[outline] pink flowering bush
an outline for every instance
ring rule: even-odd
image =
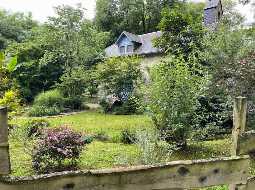
[[[78,161],[81,153],[86,142],[83,139],[82,134],[75,132],[64,125],[63,127],[52,129],[47,130],[46,134],[40,139],[35,147],[32,158],[34,170],[38,173],[46,173],[63,171],[68,170],[73,170],[77,169]]]

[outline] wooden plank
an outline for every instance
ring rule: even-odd
[[[11,170],[10,159],[9,153],[8,136],[8,119],[7,108],[5,107],[0,107],[0,175],[6,175],[10,174]]]
[[[56,173],[54,174],[24,178],[0,178],[0,189],[3,190],[81,190],[153,190],[176,189],[182,189],[199,188],[233,183],[233,181],[239,184],[246,184],[248,176],[249,158],[247,155],[242,157],[223,158],[211,160],[182,161],[171,162],[165,165],[153,166],[141,166],[122,169],[98,170],[88,171]]]

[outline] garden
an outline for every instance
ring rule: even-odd
[[[137,7],[128,7],[131,13],[125,11],[128,4],[104,0],[97,0],[97,15],[93,21],[86,19],[84,9],[79,5],[75,7],[64,5],[55,8],[56,15],[43,24],[36,22],[31,16],[20,13],[12,13],[0,9],[0,106],[8,107],[9,138],[12,173],[15,177],[66,171],[125,167],[137,165],[151,165],[177,160],[192,160],[231,156],[231,133],[233,126],[233,99],[238,96],[248,97],[248,120],[247,127],[252,130],[255,126],[255,27],[243,27],[244,19],[234,8],[234,2],[229,1],[224,4],[224,14],[214,30],[207,28],[203,25],[203,4],[174,1],[168,2],[157,0],[150,3],[137,2]],[[162,36],[154,40],[154,45],[162,50],[160,61],[147,69],[149,76],[144,82],[144,73],[140,67],[144,56],[137,55],[106,58],[103,52],[106,47],[117,39],[119,33],[128,29],[132,33],[150,32],[158,30],[162,31]],[[255,174],[255,166],[252,161],[250,172]],[[217,190],[227,189],[227,187],[216,187]],[[109,14],[106,9],[111,9],[114,14]],[[138,16],[141,11],[144,15],[143,19]],[[136,28],[142,22],[144,27]]]

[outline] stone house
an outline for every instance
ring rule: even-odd
[[[125,31],[122,33],[114,44],[106,48],[105,51],[106,57],[115,57],[133,55],[138,55],[142,56],[141,68],[144,74],[145,82],[147,78],[148,80],[148,72],[146,72],[147,68],[159,62],[162,56],[162,51],[158,48],[153,45],[153,40],[161,36],[162,32],[159,31],[140,35],[136,35]]]
[[[143,56],[143,62],[147,64],[152,64],[155,62],[157,62],[162,55],[162,52],[158,48],[153,45],[153,40],[161,36],[162,32],[159,31],[140,35],[133,34],[125,31],[121,33],[121,34],[115,43],[105,49],[106,58],[107,57],[115,57],[133,55],[139,55]],[[218,22],[222,16],[223,12],[221,0],[207,0],[206,5],[204,9],[204,25],[209,28],[215,28]]]
[[[142,56],[141,65],[141,71],[142,71],[145,84],[147,84],[150,82],[149,71],[150,67],[160,62],[161,59],[164,54],[161,50],[153,45],[155,39],[161,37],[163,33],[160,31],[139,35],[133,34],[126,31],[123,31],[115,43],[105,49],[106,58],[117,57],[123,56],[138,55]],[[209,28],[214,29],[217,25],[218,22],[222,16],[223,12],[221,0],[207,0],[206,5],[204,9],[204,25]],[[111,97],[109,99],[113,100],[115,98]],[[112,106],[116,100],[112,102]]]

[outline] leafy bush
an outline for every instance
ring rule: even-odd
[[[65,102],[63,97],[61,93],[57,90],[49,90],[51,91],[44,92],[40,94],[36,97],[33,105],[29,111],[28,113],[30,117],[31,116],[37,117],[40,116],[50,116],[60,114],[64,109],[64,104]]]
[[[50,107],[55,106],[61,108],[62,108],[64,104],[64,100],[63,96],[60,92],[59,90],[55,89],[53,90],[52,90],[40,93],[35,99],[34,104],[34,105],[41,106],[46,106]]]
[[[120,115],[138,114],[139,114],[143,113],[143,109],[142,107],[141,100],[137,97],[130,95],[132,96],[129,96],[127,100],[121,105],[114,108],[112,112],[115,114]]]
[[[98,73],[98,79],[100,84],[106,95],[112,95],[116,97],[121,101],[127,99],[128,97],[133,91],[138,82],[141,77],[140,64],[140,59],[137,57],[117,57],[119,58],[114,58],[108,59],[103,63],[98,65],[97,71]]]
[[[134,132],[128,129],[125,129],[121,131],[121,142],[125,144],[132,144],[136,143],[136,132]]]
[[[29,137],[40,137],[42,134],[44,129],[47,129],[50,125],[50,124],[47,120],[43,119],[33,119],[35,120],[28,121],[25,125],[27,136],[27,137],[31,138]]]
[[[80,110],[85,109],[84,105],[83,104],[82,98],[78,97],[67,97],[69,98],[65,98],[64,101],[64,108],[70,109],[73,110]]]
[[[36,105],[32,106],[28,112],[28,115],[32,117],[37,117],[48,116],[52,116],[60,114],[63,110],[56,106],[49,107],[47,106],[41,106]]]
[[[7,56],[2,52],[0,52],[0,97],[5,95],[4,94],[9,91],[8,90],[12,89],[15,83],[15,81],[13,77],[11,77],[11,75],[16,68],[17,64],[17,58],[16,56],[11,58],[7,58]]]
[[[185,126],[181,124],[172,124],[171,129],[164,129],[159,131],[161,131],[160,135],[161,139],[162,139],[167,142],[174,145],[178,148],[185,148],[187,146],[187,142],[186,140],[189,136],[189,134],[191,130]]]
[[[63,75],[61,76],[60,81],[61,81],[58,85],[57,83],[57,88],[62,92],[64,96],[69,98],[74,97],[80,97],[85,91],[87,86],[86,82],[87,80],[86,71],[81,68],[76,68],[78,69],[74,69],[70,72],[67,72]]]
[[[77,169],[78,162],[77,162],[84,147],[85,143],[81,134],[73,131],[66,127],[61,127],[57,128],[48,130],[46,135],[41,139],[35,147],[32,157],[34,170],[38,173],[48,173],[52,172]]]
[[[104,113],[108,113],[111,109],[111,106],[109,102],[104,98],[105,99],[101,99],[99,103],[102,108]]]
[[[114,101],[114,97],[111,98],[111,100],[106,99],[102,99],[100,102],[100,104],[102,108],[105,113],[110,113],[118,115],[126,115],[135,114],[139,114],[143,113],[144,110],[142,104],[142,99],[137,96],[131,95],[130,94],[126,100],[122,100],[116,99]]]
[[[87,135],[82,137],[82,142],[83,140],[84,144],[89,144],[93,142],[94,141],[94,137],[90,135],[91,136]]]
[[[136,144],[138,147],[140,151],[138,152],[140,152],[138,160],[138,164],[148,165],[162,163],[166,163],[175,149],[175,147],[165,142],[160,140],[160,136],[157,132],[153,132],[144,130],[142,131],[137,131],[136,135],[137,141],[136,139]]]
[[[190,60],[189,65],[180,57],[168,56],[162,63],[156,66],[152,70],[152,82],[150,92],[150,108],[152,115],[153,121],[157,128],[161,131],[162,135],[167,137],[166,140],[171,143],[174,143],[180,146],[186,145],[186,140],[189,134],[191,126],[190,120],[190,116],[194,110],[196,103],[197,98],[204,86],[206,81],[206,77],[198,74],[199,71],[197,67],[196,60]]]
[[[18,96],[18,95],[17,91],[11,90],[5,92],[3,97],[0,100],[0,106],[6,106],[8,107],[8,111],[12,114],[16,114],[20,112],[21,107],[20,102],[21,102]]]
[[[232,107],[230,101],[228,101],[224,96],[223,98],[223,94],[219,95],[209,96],[200,96],[198,99],[195,111],[193,112],[191,121],[193,129],[192,136],[193,139],[202,140],[208,140],[223,136],[225,134],[231,133],[232,125],[233,127],[232,114]]]

